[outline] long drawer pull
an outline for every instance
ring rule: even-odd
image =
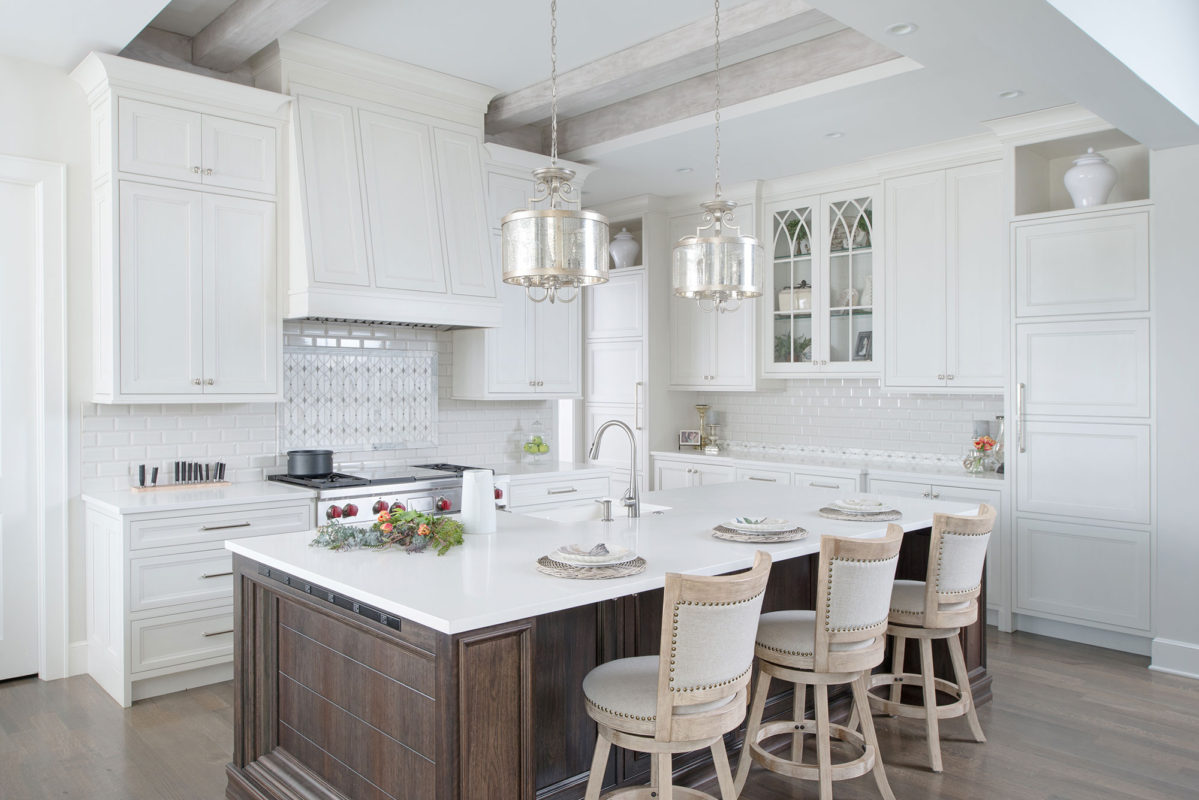
[[[841,488],[836,484],[821,483],[813,482],[809,482],[809,487],[818,488],[837,489]]]
[[[252,523],[247,521],[245,522],[222,525],[207,525],[200,528],[201,531],[211,531],[246,527],[250,527]]]
[[[207,638],[221,635],[230,634],[234,633],[234,629],[229,629],[225,630],[211,632],[207,632],[203,633],[203,637]]]
[[[200,577],[203,579],[208,579],[229,576],[233,575],[233,571],[228,571],[224,572],[215,573],[207,574],[202,574]]]
[[[568,487],[570,488],[547,489],[547,495],[556,495],[572,493],[576,493],[578,490],[574,487]]]
[[[765,482],[776,482],[779,480],[776,478],[765,477],[757,476],[749,476],[748,478],[749,480]]]

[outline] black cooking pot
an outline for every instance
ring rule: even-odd
[[[327,475],[333,472],[333,450],[313,450],[292,450],[287,452],[287,474],[292,477],[311,477]]]

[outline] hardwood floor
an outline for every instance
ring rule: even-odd
[[[972,743],[964,719],[947,720],[941,727],[945,772],[936,776],[925,767],[927,756],[919,722],[875,718],[891,784],[897,798],[960,800],[1104,799],[1173,800],[1199,797],[1199,682],[1148,671],[1146,658],[1024,634],[1008,635],[988,630],[988,665],[994,677],[994,701],[979,710],[989,742]],[[232,740],[232,686],[227,683],[139,702],[123,711],[86,676],[48,683],[27,679],[0,683],[0,796],[6,800],[85,798],[92,800],[219,800],[225,792],[224,764],[230,759]],[[797,783],[754,767],[742,796],[746,800],[797,800],[817,797],[815,784]],[[879,799],[872,780],[869,776],[836,784],[837,800]]]

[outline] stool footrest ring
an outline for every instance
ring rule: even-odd
[[[757,732],[755,741],[746,743],[753,761],[773,772],[801,779],[819,780],[819,765],[798,762],[775,755],[765,750],[761,745],[762,740],[776,736],[793,734],[797,732],[814,735],[816,731],[816,720],[776,720],[762,725]],[[829,736],[863,749],[862,755],[850,761],[831,765],[831,779],[837,781],[858,777],[872,771],[877,757],[874,748],[866,744],[863,735],[843,725],[833,723],[829,724]]]
[[[934,677],[934,685],[936,690],[956,698],[953,702],[936,706],[936,715],[938,719],[959,718],[967,713],[967,703],[959,686],[951,681]],[[887,698],[868,692],[871,709],[889,715],[907,718],[926,719],[926,713],[924,704],[894,702]],[[870,676],[869,685],[871,689],[883,686],[891,686],[896,684],[923,687],[923,675],[908,673],[895,674],[889,673],[880,673]]]

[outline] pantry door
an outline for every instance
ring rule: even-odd
[[[65,630],[62,623],[65,562],[62,504],[47,516],[46,504],[66,492],[64,451],[46,452],[46,434],[49,415],[57,437],[63,424],[61,398],[66,361],[62,356],[62,168],[58,165],[0,156],[0,679],[36,674],[58,677],[65,673]],[[39,640],[47,590],[56,592],[54,635],[56,649],[54,666],[43,666]],[[49,462],[62,469],[60,484],[47,494],[46,471]],[[44,553],[52,538],[56,569],[43,571],[39,550]],[[47,370],[47,343],[56,357],[57,367]],[[57,327],[49,342],[45,334],[47,320]],[[52,516],[55,529],[48,538],[47,520]]]

